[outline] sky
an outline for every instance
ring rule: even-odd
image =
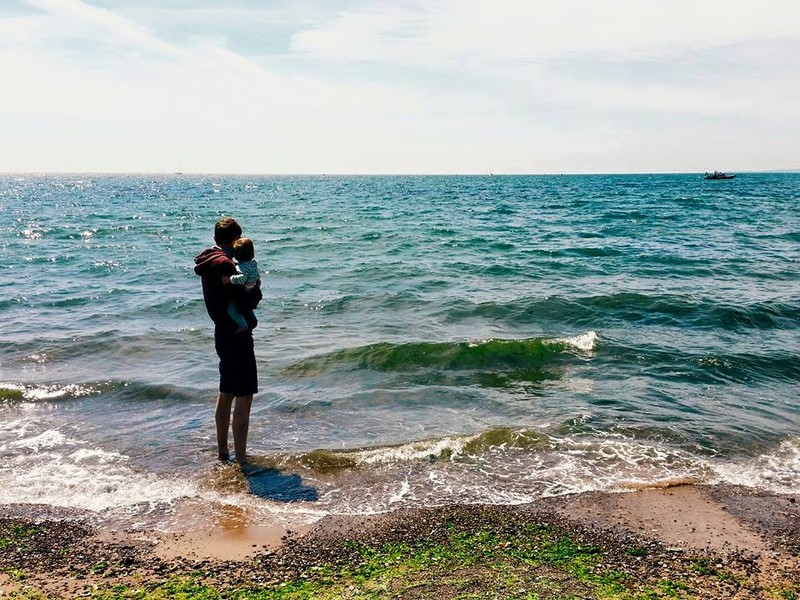
[[[800,3],[796,0],[419,0],[0,0],[0,172],[367,173],[608,173],[740,171],[800,168]]]

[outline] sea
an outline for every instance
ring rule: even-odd
[[[222,514],[250,525],[457,503],[519,504],[588,491],[620,492],[688,483],[741,485],[773,493],[800,494],[800,173],[741,173],[734,180],[706,181],[698,174],[491,176],[1,175],[0,189],[0,511],[19,506],[71,511],[110,526],[174,531],[201,526]],[[254,333],[260,389],[253,402],[248,447],[251,471],[218,462],[213,428],[219,363],[192,258],[212,243],[214,223],[223,216],[234,216],[254,243],[264,292]]]

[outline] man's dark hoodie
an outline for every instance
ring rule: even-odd
[[[233,262],[220,247],[213,247],[204,250],[195,257],[195,273],[201,277],[204,301],[209,315],[218,330],[227,331],[235,331],[238,327],[228,314],[228,304],[234,300],[251,327],[256,328],[257,321],[247,309],[254,309],[262,297],[260,289],[256,287],[248,291],[243,286],[231,284],[222,284],[222,277],[236,275],[237,270]]]

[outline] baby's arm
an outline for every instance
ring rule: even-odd
[[[237,266],[231,265],[234,266],[234,271],[232,274],[228,275],[222,277],[222,281],[223,285],[231,284],[240,285],[244,285],[247,280],[247,275],[243,273]]]
[[[244,285],[247,280],[247,275],[243,273],[239,272],[236,274],[229,277],[229,283],[237,285]]]
[[[252,289],[260,279],[259,269],[257,261],[254,259],[238,265],[239,270],[243,273],[246,278],[243,282],[247,289]]]

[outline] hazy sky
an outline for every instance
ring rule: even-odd
[[[536,173],[746,170],[800,167],[800,2],[796,0],[523,0],[435,0],[376,2],[339,0],[0,0],[0,172],[55,171],[285,173]]]

